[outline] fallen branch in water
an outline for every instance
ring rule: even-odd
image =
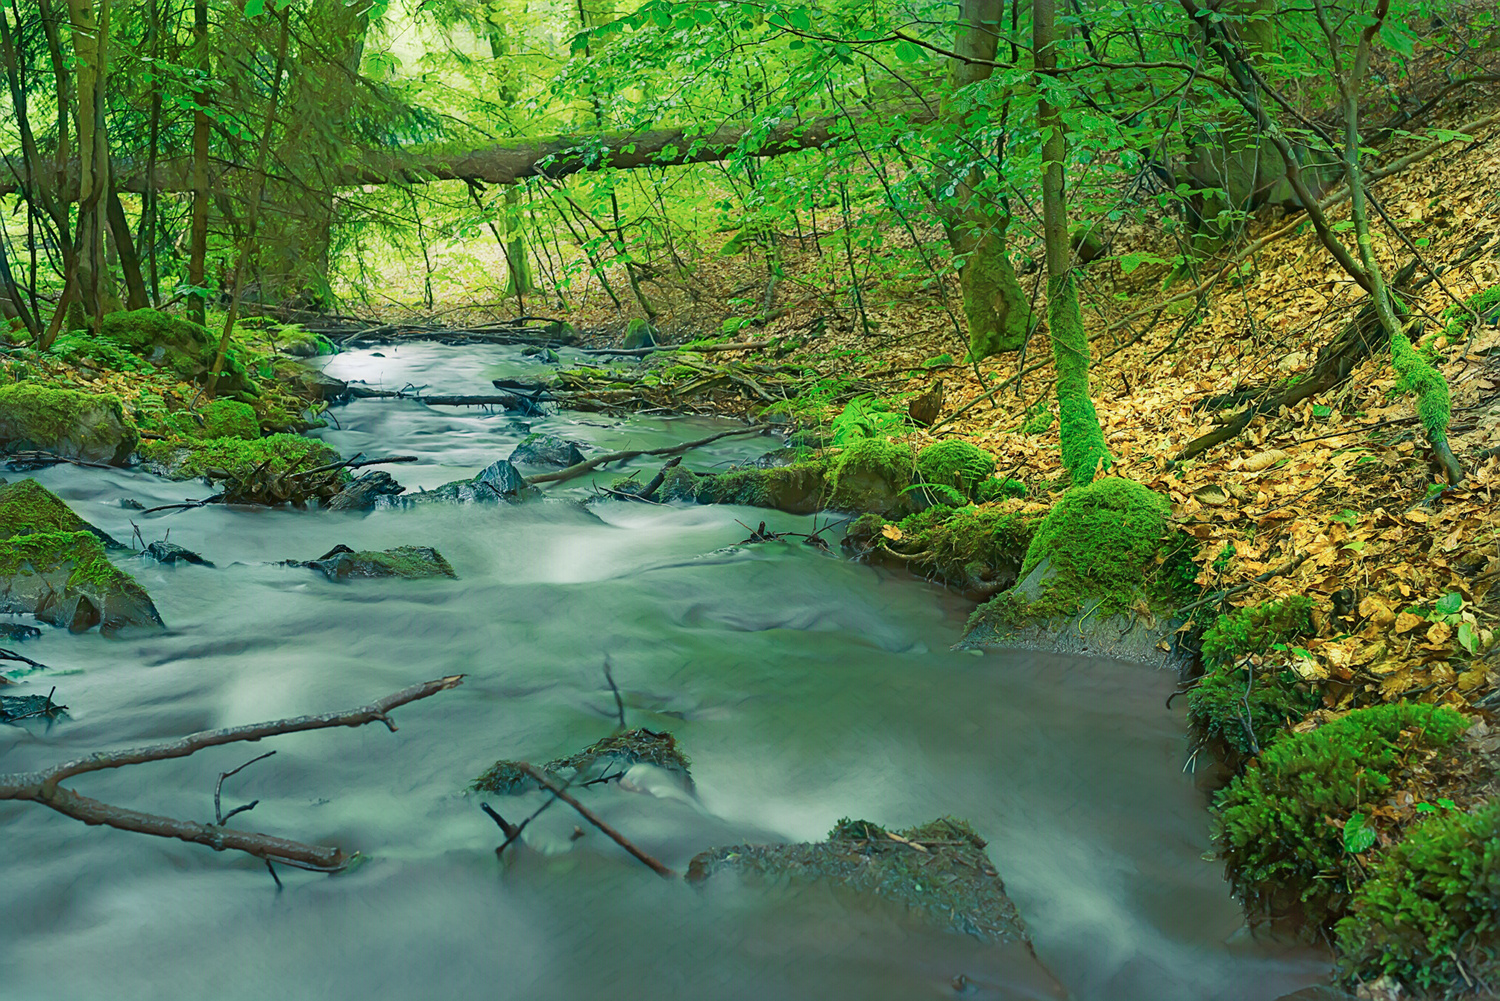
[[[678,455],[691,449],[705,445],[726,437],[765,432],[770,429],[771,425],[755,425],[745,428],[723,432],[692,441],[658,449],[632,450],[604,454],[554,472],[538,474],[525,478],[528,486],[546,482],[562,482],[590,472],[599,467],[617,461],[625,461],[643,456]]]
[[[355,461],[359,459],[357,455],[351,459],[319,467],[306,471],[289,474],[286,478],[293,479],[345,469],[355,469],[382,464],[419,462],[419,456],[393,456],[389,457]]]
[[[311,716],[303,716],[195,733],[174,741],[111,752],[100,752],[39,771],[0,775],[0,800],[32,800],[90,825],[102,824],[116,828],[207,845],[217,850],[234,849],[263,859],[319,871],[336,871],[348,865],[352,858],[337,847],[311,845],[274,836],[149,814],[87,798],[59,785],[61,781],[83,773],[190,755],[204,748],[308,730],[382,722],[393,732],[397,728],[388,715],[393,709],[458,686],[465,675],[455,675],[414,685],[359,708]]]
[[[582,349],[580,353],[587,355],[595,355],[641,357],[657,352],[682,350],[703,353],[762,349],[771,346],[772,341],[760,341],[756,342],[742,342],[692,347],[684,345],[663,345],[628,349],[624,348]]]
[[[634,845],[602,819],[569,794],[546,773],[523,761],[519,766],[528,776],[550,791],[554,796],[572,807],[594,826],[663,878],[676,878],[679,874]]]

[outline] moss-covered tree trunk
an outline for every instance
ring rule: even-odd
[[[961,259],[959,273],[968,328],[971,359],[978,360],[1000,352],[1021,350],[1031,324],[1030,305],[1009,259],[1006,232],[1009,220],[1003,200],[980,192],[983,173],[975,167],[957,185],[956,202],[944,220],[948,238],[955,255]],[[945,100],[944,115],[952,121],[963,121],[962,102],[954,98],[961,89],[990,78],[996,58],[1004,8],[1004,0],[961,0],[960,18],[955,33],[954,50],[960,58],[951,59],[949,97]]]
[[[1048,287],[1048,320],[1054,359],[1061,425],[1060,432],[1063,463],[1075,485],[1091,483],[1098,471],[1108,468],[1112,462],[1089,391],[1089,351],[1075,284],[1071,272],[1071,245],[1069,236],[1065,188],[1066,131],[1060,111],[1050,98],[1056,87],[1057,51],[1054,0],[1033,0],[1033,45],[1038,89],[1043,96],[1038,108],[1039,123],[1044,136],[1043,211]]]

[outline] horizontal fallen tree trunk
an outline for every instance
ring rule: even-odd
[[[459,151],[411,150],[369,150],[356,162],[342,168],[337,184],[344,187],[451,180],[507,186],[531,177],[559,178],[589,170],[689,165],[721,161],[738,152],[757,158],[773,157],[843,141],[849,120],[843,116],[832,116],[801,122],[784,122],[763,133],[754,127],[724,126],[707,133],[689,127],[646,130],[620,134],[575,134],[532,140],[518,140]],[[159,191],[191,191],[191,157],[182,156],[159,159],[152,176]],[[115,159],[116,190],[143,193],[148,180],[143,165]],[[220,162],[210,165],[210,186],[218,190],[230,175],[250,171],[248,165]],[[0,194],[10,194],[33,183],[19,157],[14,159],[19,178],[13,176],[0,183]],[[934,113],[921,106],[895,108],[880,118],[903,115],[917,125],[933,121]],[[66,200],[77,200],[77,163],[73,163],[66,181]],[[36,183],[51,186],[55,179],[43,175]]]
[[[346,866],[353,858],[338,847],[312,845],[269,835],[145,813],[92,799],[60,786],[60,781],[89,772],[187,756],[209,747],[308,730],[382,722],[392,731],[398,729],[388,715],[395,708],[458,686],[465,675],[454,675],[414,685],[364,706],[344,711],[297,717],[196,733],[173,741],[113,752],[101,752],[34,772],[0,774],[0,799],[32,800],[90,825],[102,825],[205,845],[218,850],[235,849],[265,860],[323,871],[335,871]]]

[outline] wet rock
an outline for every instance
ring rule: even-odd
[[[506,379],[496,379],[491,382],[505,397],[503,404],[507,412],[524,416],[542,416],[545,412],[542,405],[545,388],[540,383]]]
[[[399,577],[406,579],[418,579],[436,577],[457,578],[455,573],[444,557],[431,547],[402,546],[383,551],[355,551],[346,546],[339,545],[315,560],[303,562],[289,561],[289,565],[300,566],[319,571],[331,580],[362,578]]]
[[[122,509],[131,510],[145,510],[145,505],[139,501],[132,498],[120,498],[119,505]]]
[[[471,479],[450,482],[428,491],[422,491],[392,499],[392,503],[403,505],[439,502],[456,503],[492,503],[519,500],[528,489],[523,476],[507,459],[495,461]]]
[[[46,719],[51,720],[66,716],[66,707],[54,703],[50,696],[37,695],[25,696],[0,696],[0,723],[11,723],[26,719]]]
[[[39,484],[36,480],[30,478],[13,483],[0,479],[0,539],[23,535],[53,532],[89,532],[110,548],[120,548],[119,543],[106,533],[82,519],[58,497]]]
[[[328,510],[373,510],[380,502],[382,498],[399,496],[407,489],[385,471],[376,470],[367,473],[345,486],[327,504]]]
[[[20,623],[0,622],[0,639],[20,642],[39,637],[41,633],[40,628]]]
[[[826,881],[901,904],[932,923],[994,943],[1017,942],[1031,946],[1027,930],[984,849],[986,844],[965,821],[943,818],[904,831],[890,832],[868,821],[841,820],[824,843],[740,845],[710,849],[692,858],[686,877],[698,884],[726,871],[761,880]]]
[[[114,395],[92,394],[24,382],[0,388],[0,452],[39,450],[91,462],[126,465],[139,440],[136,429],[125,416],[119,400]]]
[[[162,619],[147,593],[127,574],[113,566],[106,557],[102,542],[88,531],[21,534],[0,542],[0,612],[30,613],[42,621],[80,633],[97,625],[108,636],[128,627],[161,627]]]
[[[282,359],[274,364],[277,381],[299,398],[312,402],[339,403],[349,398],[351,391],[348,383],[302,363]]]
[[[573,443],[551,435],[537,433],[529,435],[518,444],[510,456],[508,461],[514,466],[525,466],[554,469],[560,469],[585,461],[585,457],[578,447]]]
[[[644,320],[637,318],[630,322],[622,347],[629,350],[655,346],[654,333],[649,323]]]
[[[529,346],[523,350],[522,354],[544,364],[560,364],[561,359],[557,352],[548,347]]]
[[[198,565],[213,567],[213,563],[179,545],[163,540],[150,543],[143,551],[145,555],[162,563],[171,564],[182,562]]]
[[[540,771],[557,778],[560,783],[576,784],[623,777],[628,770],[637,765],[648,765],[669,772],[679,780],[684,791],[691,793],[693,789],[689,760],[671,733],[636,728],[604,738],[575,754],[555,759],[539,767]],[[495,763],[474,781],[472,789],[502,795],[516,795],[540,789],[539,783],[525,772],[520,761],[502,760]]]

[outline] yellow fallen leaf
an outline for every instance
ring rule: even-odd
[[[1211,506],[1222,506],[1229,503],[1229,496],[1223,488],[1215,484],[1211,484],[1193,491],[1193,497],[1200,503]]]
[[[882,527],[881,533],[884,537],[892,541],[898,541],[904,536],[902,531],[896,524],[887,524]]]
[[[1369,596],[1361,601],[1359,608],[1360,615],[1371,620],[1379,627],[1384,628],[1396,621],[1396,615],[1381,598]]]
[[[1395,624],[1395,631],[1399,634],[1407,633],[1421,625],[1425,620],[1418,616],[1409,612],[1403,612],[1398,615]]]
[[[1426,635],[1429,642],[1435,646],[1441,646],[1447,643],[1452,634],[1452,630],[1450,626],[1445,623],[1438,622],[1432,625],[1427,631]]]
[[[1249,472],[1261,472],[1283,459],[1289,458],[1289,453],[1280,449],[1271,449],[1256,454],[1245,460],[1242,468]]]
[[[1409,521],[1420,524],[1424,524],[1429,521],[1429,516],[1425,513],[1419,510],[1413,510],[1405,513],[1404,517]]]

